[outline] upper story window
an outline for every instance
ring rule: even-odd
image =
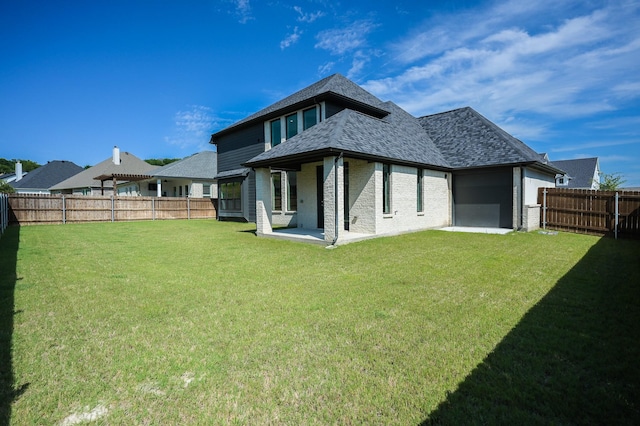
[[[298,121],[297,112],[286,117],[286,129],[287,139],[288,139],[298,134]]]
[[[282,139],[281,132],[281,126],[280,119],[276,119],[276,120],[271,121],[270,125],[271,137],[271,143],[272,147],[277,145],[281,143]]]
[[[268,139],[267,142],[272,147],[276,146],[285,140],[291,138],[301,132],[317,124],[320,120],[318,107],[314,107],[299,111],[270,121],[265,124],[265,138]]]
[[[305,130],[317,124],[317,109],[318,108],[314,107],[303,111],[303,130]]]

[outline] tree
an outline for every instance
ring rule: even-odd
[[[617,190],[626,182],[619,173],[611,173],[613,174],[601,173],[601,180],[599,184],[599,189],[606,191],[613,191]]]
[[[15,193],[15,189],[9,184],[3,181],[0,181],[0,193]]]
[[[11,173],[15,171],[15,165],[19,160],[22,164],[22,169],[25,173],[33,170],[41,166],[38,163],[30,160],[20,160],[16,159],[8,160],[4,158],[0,158],[0,173],[4,174],[5,173]]]
[[[159,166],[163,166],[179,160],[181,159],[177,158],[165,158],[163,159],[145,159],[144,161],[152,165]]]

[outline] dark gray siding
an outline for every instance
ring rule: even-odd
[[[344,109],[345,109],[345,107],[341,105],[333,104],[335,103],[326,102],[325,106],[326,108],[326,118],[328,118],[336,114]]]
[[[511,168],[503,168],[490,171],[467,173],[462,172],[454,173],[453,189],[454,211],[454,225],[459,226],[509,228],[513,228],[513,172]]]
[[[217,150],[218,172],[221,172],[241,168],[243,163],[265,151],[264,140],[264,128],[262,122],[255,125],[221,137],[217,142]]]

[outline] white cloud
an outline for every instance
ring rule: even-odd
[[[586,149],[599,148],[611,147],[615,146],[628,145],[640,144],[639,140],[611,140],[609,141],[598,141],[594,142],[582,143],[575,145],[567,145],[551,149],[552,152],[568,152],[582,150]]]
[[[376,26],[371,20],[360,20],[342,28],[336,28],[322,31],[316,35],[317,42],[315,47],[326,50],[333,55],[341,55],[358,49],[366,45],[367,41],[366,37]]]
[[[311,23],[324,16],[325,16],[325,13],[321,11],[317,11],[313,13],[305,13],[303,12],[301,7],[297,6],[292,7],[299,15],[300,16],[296,19],[300,22]]]
[[[619,100],[637,98],[640,77],[637,71],[640,54],[640,7],[632,2],[605,5],[602,9],[577,12],[581,8],[579,3],[559,2],[567,19],[553,16],[554,8],[545,3],[529,2],[522,9],[521,2],[509,2],[492,8],[454,16],[440,16],[428,22],[425,31],[415,31],[392,47],[386,66],[406,65],[396,76],[366,82],[363,86],[376,95],[393,100],[417,116],[469,105],[499,122],[522,113],[531,113],[554,120],[570,117],[582,117],[617,109]],[[538,130],[521,122],[517,136],[537,134]],[[538,126],[546,121],[536,122],[532,120],[530,126]],[[571,15],[566,15],[566,10],[573,11]]]
[[[303,32],[299,30],[297,26],[295,27],[294,28],[293,33],[289,34],[285,39],[280,42],[280,48],[283,50],[289,47],[294,44],[299,40],[302,33]]]
[[[359,74],[370,61],[370,56],[365,53],[366,52],[361,51],[357,51],[354,55],[352,61],[352,65],[347,74],[347,78],[353,79],[357,75]]]
[[[323,76],[329,74],[335,65],[335,62],[330,61],[318,67],[318,75]]]
[[[174,125],[171,136],[165,136],[164,141],[169,144],[175,145],[181,148],[196,147],[207,147],[212,132],[216,129],[229,124],[234,120],[217,117],[213,115],[211,108],[199,105],[195,105],[186,110],[177,112],[174,117]]]
[[[239,22],[243,24],[247,23],[248,21],[253,19],[251,12],[251,6],[249,0],[233,0],[235,7],[235,12],[239,17]]]

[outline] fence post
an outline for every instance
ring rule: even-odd
[[[152,198],[152,220],[155,220],[155,198]]]
[[[111,221],[114,222],[115,220],[115,210],[114,212],[115,206],[115,200],[113,194],[111,197]]]
[[[0,234],[3,234],[7,226],[8,218],[8,194],[0,194]]]
[[[545,187],[543,190],[543,230],[546,230],[546,222],[547,204],[547,190]]]
[[[614,231],[615,239],[619,238],[618,237],[618,230],[619,210],[619,194],[617,191],[615,194],[615,214]]]
[[[187,206],[188,220],[190,220],[190,198],[187,197]]]

